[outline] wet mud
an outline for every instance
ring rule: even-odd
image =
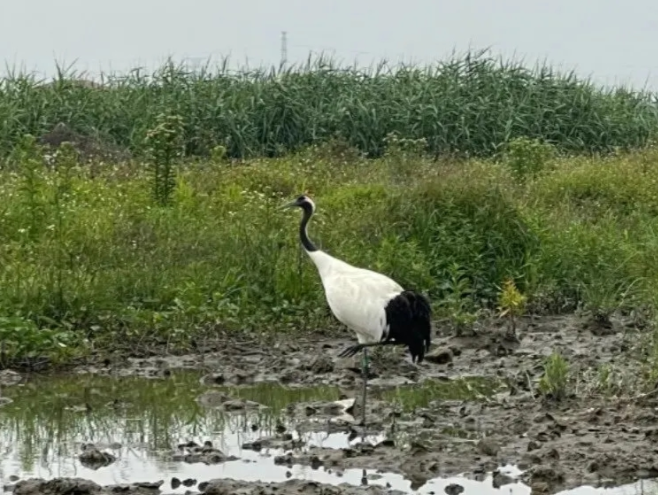
[[[637,375],[640,366],[635,356],[644,331],[631,321],[618,318],[605,327],[575,316],[525,319],[514,339],[503,325],[494,321],[481,326],[477,335],[457,336],[437,331],[429,357],[419,365],[412,364],[403,349],[388,349],[371,357],[365,431],[361,422],[361,373],[359,357],[339,360],[336,355],[353,340],[347,338],[297,338],[276,343],[226,342],[223,350],[196,355],[107,360],[78,368],[75,372],[117,376],[139,376],[165,380],[177,369],[206,370],[200,381],[206,390],[195,399],[204,407],[235,413],[268,409],[265,405],[226,393],[224,386],[247,386],[259,383],[279,383],[289,387],[330,386],[338,388],[338,400],[295,402],[284,407],[285,417],[304,430],[348,433],[351,444],[343,448],[308,445],[281,421],[273,433],[245,443],[241,448],[253,451],[277,450],[269,462],[286,467],[301,466],[338,473],[355,469],[399,474],[411,482],[412,491],[421,488],[431,479],[460,475],[469,480],[489,480],[493,489],[519,482],[529,486],[533,493],[554,493],[583,485],[599,487],[616,486],[658,476],[658,393],[607,393],[604,387]],[[364,476],[363,487],[346,483],[331,485],[296,479],[275,483],[222,479],[153,481],[139,485],[102,486],[81,479],[23,480],[10,487],[16,494],[174,493],[167,490],[185,486],[189,493],[224,494],[357,494],[400,493],[384,486],[373,486]],[[571,380],[560,401],[537,391],[547,355],[556,350],[568,361]],[[172,445],[171,462],[218,464],[243,461],[209,442]],[[84,447],[79,458],[101,469],[116,460],[94,444]],[[20,382],[20,376],[4,371],[0,376],[7,386]],[[456,482],[443,488],[445,493],[461,494],[465,489]],[[502,472],[502,466],[516,466],[522,473],[516,477]],[[601,369],[614,370],[615,382],[601,379]]]
[[[218,479],[200,483],[197,488],[202,491],[189,491],[193,493],[202,493],[208,495],[278,495],[282,494],[331,495],[382,495],[386,494],[403,495],[404,492],[393,490],[378,486],[366,487],[351,486],[345,483],[337,486],[302,480],[290,480],[280,483],[250,483],[226,479]],[[27,480],[19,482],[14,489],[13,493],[17,495],[61,495],[65,494],[86,495],[109,495],[119,493],[129,495],[152,495],[161,492],[162,482],[125,485],[110,485],[102,487],[94,482],[77,478],[67,478],[47,481],[38,479]]]

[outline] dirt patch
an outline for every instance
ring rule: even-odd
[[[401,495],[405,492],[390,490],[384,487],[374,486],[355,487],[345,483],[338,486],[323,484],[309,481],[291,480],[281,483],[249,483],[233,480],[220,479],[199,483],[198,488],[201,492],[189,492],[210,495],[284,495],[288,494],[315,495]],[[113,485],[102,487],[95,483],[80,478],[61,478],[49,481],[34,479],[18,482],[13,492],[16,495],[107,495],[119,493],[130,495],[153,495],[163,493],[160,488],[163,482],[126,485]],[[175,478],[172,483],[174,489],[182,485],[190,487],[195,484],[193,479],[186,483]]]
[[[220,479],[209,482],[203,493],[207,495],[279,495],[283,494],[322,495],[385,495],[401,495],[405,492],[397,491],[378,486],[358,487],[346,484],[335,486],[300,480],[291,480],[281,483],[247,483],[231,480]]]
[[[58,478],[52,480],[46,481],[42,479],[34,479],[19,481],[14,488],[13,493],[16,495],[67,495],[71,494],[80,495],[106,495],[119,493],[131,495],[152,495],[160,493],[160,487],[164,482],[150,483],[138,483],[127,485],[114,485],[103,487],[93,482],[78,478]]]
[[[403,475],[416,489],[433,478],[464,474],[473,479],[482,479],[486,473],[495,473],[493,483],[499,487],[514,480],[496,470],[507,464],[517,465],[523,472],[520,479],[531,486],[534,493],[552,493],[581,485],[614,486],[657,476],[658,393],[610,398],[588,381],[602,365],[614,368],[617,377],[636,376],[639,364],[633,357],[634,345],[643,340],[642,330],[620,318],[604,333],[587,321],[571,316],[525,319],[516,339],[508,337],[507,330],[492,323],[476,336],[436,335],[432,352],[421,365],[412,365],[401,349],[373,356],[369,378],[368,431],[386,437],[375,444],[361,443],[342,449],[307,447],[282,428],[276,436],[263,438],[243,447],[253,450],[276,448],[285,451],[271,460],[282,467],[300,464],[335,472],[351,469],[371,469]],[[263,406],[238,399],[212,387],[274,382],[300,387],[320,384],[337,386],[341,392],[341,401],[290,404],[287,412],[308,430],[316,428],[349,433],[351,440],[362,434],[357,411],[361,386],[359,358],[339,359],[335,356],[352,341],[348,339],[310,338],[271,343],[225,341],[224,350],[200,355],[127,359],[82,367],[76,372],[146,376],[165,380],[177,368],[209,370],[202,380],[211,389],[198,401],[208,407],[219,407],[229,410],[257,409]],[[381,393],[389,388],[410,383],[439,384],[474,375],[486,378],[502,387],[487,394],[475,392],[470,397],[437,397],[420,407],[402,410]],[[273,484],[217,480],[199,484],[197,488],[205,493],[374,493],[385,493],[381,487],[328,486],[297,480]],[[543,372],[544,359],[555,350],[567,359],[573,380],[563,401],[546,401],[537,391],[537,384]],[[210,445],[181,448],[182,462],[223,462],[229,459]]]
[[[80,161],[89,163],[95,160],[116,163],[129,160],[131,156],[130,152],[112,143],[109,138],[103,138],[99,135],[85,134],[75,131],[64,123],[58,123],[53,129],[39,137],[38,143],[49,148],[54,152],[62,143],[69,142],[78,153]]]

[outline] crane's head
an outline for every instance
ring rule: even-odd
[[[315,205],[313,201],[309,197],[305,195],[301,195],[293,201],[283,206],[283,208],[288,208],[297,207],[301,208],[305,210],[309,209],[312,213],[315,209]]]

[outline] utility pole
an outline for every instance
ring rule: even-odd
[[[283,67],[287,62],[287,33],[286,31],[282,31],[281,36],[281,47],[280,62],[280,66]]]

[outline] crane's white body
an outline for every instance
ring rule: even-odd
[[[322,282],[329,307],[337,319],[355,332],[359,343],[372,343],[379,342],[389,331],[385,309],[389,301],[402,292],[403,288],[389,277],[373,271],[353,266],[320,250],[307,253],[317,268]]]

